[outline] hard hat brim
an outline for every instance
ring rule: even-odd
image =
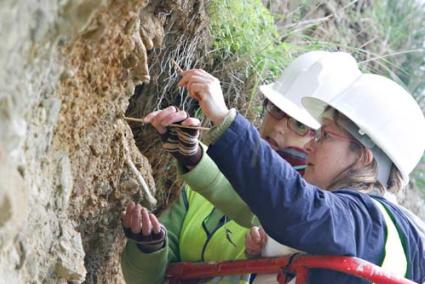
[[[298,105],[293,102],[285,97],[281,94],[273,89],[273,84],[269,84],[267,85],[263,85],[259,87],[260,90],[266,98],[270,100],[273,104],[290,116],[296,120],[313,129],[317,129],[321,127],[320,126],[319,120],[317,120],[306,111],[303,106]]]

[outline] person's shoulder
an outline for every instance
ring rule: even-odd
[[[386,208],[390,211],[392,216],[397,222],[399,226],[402,225],[406,226],[409,230],[414,229],[416,232],[418,228],[421,232],[425,230],[424,226],[425,226],[424,222],[417,217],[414,213],[403,207],[383,197],[379,196],[374,196],[373,198],[384,204]]]
[[[345,210],[349,211],[355,220],[369,220],[373,223],[366,222],[365,224],[374,224],[381,228],[384,221],[381,214],[379,210],[376,206],[373,200],[373,196],[367,193],[357,191],[353,189],[345,189],[332,192],[337,195],[343,206],[345,206]]]
[[[369,197],[379,202],[384,205],[386,210],[388,211],[400,233],[402,232],[404,236],[410,243],[414,243],[416,247],[419,243],[424,248],[425,238],[425,223],[421,220],[409,210],[380,195],[370,195]],[[421,254],[425,253],[423,250]]]
[[[371,195],[370,197],[384,205],[387,210],[390,211],[392,216],[396,219],[404,222],[408,222],[408,219],[406,215],[403,211],[400,206],[393,201],[389,200],[386,198],[382,196],[378,195]]]
[[[360,192],[354,189],[348,188],[344,189],[341,189],[333,191],[332,192],[332,193],[337,195],[339,198],[344,200],[348,202],[358,203],[367,204],[372,204],[372,198],[369,194],[362,192]]]
[[[406,221],[403,213],[400,209],[398,205],[390,201],[381,195],[373,193],[360,192],[353,189],[342,189],[344,190],[339,190],[332,192],[337,195],[343,200],[347,203],[355,204],[364,208],[368,211],[373,213],[371,217],[377,216],[380,220],[380,214],[376,214],[379,210],[375,205],[374,201],[378,201],[382,204],[391,212],[395,219],[399,219],[400,218]],[[358,209],[357,205],[354,209]]]

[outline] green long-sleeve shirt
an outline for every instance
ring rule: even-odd
[[[165,270],[169,263],[184,261],[219,261],[239,259],[244,258],[244,239],[248,229],[242,228],[216,208],[199,194],[188,189],[183,191],[178,200],[159,217],[160,222],[166,227],[167,231],[165,246],[161,249],[152,253],[144,253],[138,249],[137,244],[133,241],[128,241],[123,253],[121,262],[123,273],[127,283],[163,283]],[[192,182],[198,189],[205,188],[205,192],[214,192],[224,186],[231,186],[221,174],[215,164],[208,156],[204,155],[198,165],[188,173],[183,174],[183,178]],[[222,191],[230,197],[220,196],[215,197],[226,211],[240,201],[242,206],[246,206],[231,188]],[[229,213],[234,214],[241,224],[245,223],[248,227],[251,222],[240,213],[236,214],[238,210],[230,210]],[[226,283],[240,282],[234,279],[230,281],[226,278]],[[226,197],[228,205],[226,206]]]
[[[197,192],[203,196],[217,208],[221,210],[225,214],[240,225],[249,228],[255,225],[259,225],[258,220],[246,204],[233,189],[230,183],[220,171],[214,162],[205,152],[205,147],[202,148],[204,152],[202,158],[195,168],[194,168],[188,172],[182,165],[178,164],[178,172],[186,183],[193,190]]]

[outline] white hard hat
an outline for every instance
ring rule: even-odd
[[[425,149],[425,118],[419,106],[410,94],[399,85],[393,81],[382,76],[371,74],[364,74],[341,94],[333,98],[321,98],[307,97],[302,100],[305,107],[316,119],[320,119],[320,115],[327,106],[330,106],[346,116],[358,126],[358,136],[368,136],[388,157],[396,166],[402,174],[404,182],[408,183],[408,176],[419,161]]]
[[[311,128],[316,129],[320,127],[320,123],[305,110],[301,102],[302,97],[307,96],[311,96],[321,98],[331,98],[341,92],[360,76],[361,73],[354,58],[347,53],[341,52],[311,51],[300,56],[293,61],[284,71],[280,78],[274,83],[260,86],[261,91],[273,104],[293,118]]]

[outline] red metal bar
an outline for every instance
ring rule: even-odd
[[[278,284],[287,284],[286,277],[287,279],[286,275],[284,275],[283,271],[281,271],[277,274],[277,278]]]
[[[294,284],[306,284],[308,281],[308,269],[303,267],[299,267],[297,271],[296,269],[296,283]]]
[[[319,268],[337,271],[369,280],[375,283],[396,284],[414,284],[412,281],[392,275],[376,265],[361,259],[352,257],[332,256],[320,256],[298,255],[288,267],[289,255],[284,257],[249,260],[230,261],[215,263],[181,263],[170,265],[166,273],[166,277],[170,280],[182,280],[206,278],[229,275],[236,275],[250,273],[279,273],[287,266],[288,271],[295,272],[297,277],[296,284],[302,284],[307,283],[308,269],[315,268]]]
[[[396,284],[413,284],[414,282],[404,278],[398,277],[384,270],[380,267],[376,265],[361,259],[353,257],[327,256],[300,256],[292,262],[291,268],[296,272],[301,266],[308,269],[313,268],[319,268],[332,270],[341,272],[358,277],[366,279],[375,283]]]
[[[166,273],[166,277],[174,277],[180,279],[188,279],[209,278],[217,276],[236,275],[250,273],[275,273],[281,270],[281,268],[286,266],[288,262],[289,257],[280,257],[278,258],[256,259],[255,260],[229,261],[214,263],[196,263],[184,262],[170,265]]]

